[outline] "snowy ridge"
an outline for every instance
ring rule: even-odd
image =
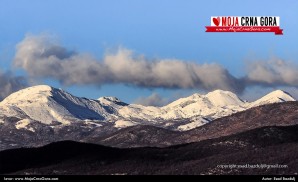
[[[188,97],[179,99],[163,107],[158,107],[135,105],[133,104],[128,107],[121,108],[118,113],[125,117],[131,117],[136,118],[142,120],[148,120],[154,122],[161,120],[172,120],[187,119],[191,123],[198,123],[198,119],[204,121],[200,124],[192,125],[194,127],[187,127],[191,129],[207,123],[206,118],[210,120],[225,116],[246,109],[244,102],[231,92],[226,91],[216,90],[205,95],[195,94]]]
[[[20,118],[29,118],[40,122],[46,124],[50,124],[55,121],[62,123],[60,124],[69,125],[73,121],[88,120],[101,121],[110,119],[118,116],[115,116],[113,110],[102,101],[88,99],[76,97],[62,90],[50,87],[45,85],[35,86],[24,89],[12,94],[5,99],[0,103],[0,108],[1,114],[5,114],[7,116],[12,116]]]
[[[251,103],[250,103],[249,107],[254,107],[266,104],[273,103],[277,103],[287,101],[295,101],[295,99],[288,93],[281,90],[277,90],[275,91],[274,91],[253,102]]]
[[[0,104],[0,120],[3,125],[3,118],[8,117],[14,117],[20,119],[15,125],[17,130],[25,129],[33,132],[35,131],[30,124],[37,122],[49,125],[56,123],[61,123],[56,127],[66,126],[78,122],[86,125],[86,127],[100,127],[108,125],[115,128],[121,128],[141,124],[152,125],[169,129],[183,131],[192,129],[198,127],[207,123],[214,119],[229,115],[253,107],[266,104],[288,101],[296,101],[286,92],[279,90],[274,91],[259,99],[251,103],[242,101],[238,96],[233,93],[228,91],[216,90],[205,95],[195,94],[188,97],[179,99],[163,107],[144,106],[133,104],[127,104],[114,97],[101,97],[96,100],[76,97],[60,89],[53,88],[46,85],[40,85],[27,88],[14,93],[3,100]]]

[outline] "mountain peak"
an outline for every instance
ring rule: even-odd
[[[37,86],[33,86],[25,88],[16,92],[17,93],[24,93],[28,92],[32,93],[45,92],[52,91],[54,88],[50,86],[46,85],[35,85]]]
[[[38,98],[41,99],[44,97],[42,96],[47,97],[52,96],[52,90],[55,89],[47,85],[35,85],[37,86],[28,87],[20,90],[10,95],[3,100],[2,103],[16,103],[23,100],[28,100],[33,101]]]
[[[116,97],[112,97],[108,96],[110,97],[104,96],[106,97],[101,97],[97,99],[101,103],[105,105],[116,107],[120,107],[130,105],[122,101]]]
[[[266,104],[275,103],[283,102],[288,101],[295,101],[295,99],[288,93],[282,90],[276,90],[271,92],[259,99],[251,103],[251,107],[253,107]]]
[[[221,90],[217,89],[219,90],[215,90],[210,92],[205,95],[208,96],[212,96],[219,95],[223,96],[230,95],[235,95],[236,96],[236,94],[234,94],[234,93],[230,91]]]
[[[67,125],[74,121],[79,120],[89,120],[102,121],[107,116],[112,113],[112,111],[104,108],[98,102],[87,99],[74,96],[67,92],[61,89],[57,89],[46,85],[37,85],[20,90],[12,94],[3,100],[0,104],[0,109],[8,115],[26,119],[28,118],[46,124],[50,124],[54,121]]]
[[[213,105],[218,106],[236,105],[240,105],[244,103],[237,95],[229,91],[219,90],[215,90],[211,92],[210,91],[207,95],[206,93],[206,97],[210,100]]]
[[[27,89],[32,89],[42,91],[50,91],[54,88],[48,85],[37,85],[35,86],[34,86],[26,88]]]
[[[106,95],[105,97],[101,97],[97,99],[101,101],[102,100],[106,100],[112,102],[123,102],[121,100],[116,97],[112,97],[108,96],[108,98]]]
[[[273,91],[266,95],[279,96],[285,96],[286,95],[292,97],[288,92],[281,90],[278,89],[278,90]]]
[[[274,91],[273,91],[269,93],[260,99],[264,98],[262,99],[279,99],[285,101],[295,101],[295,99],[288,93],[282,90],[276,90]]]

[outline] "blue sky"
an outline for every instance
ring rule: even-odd
[[[236,77],[244,76],[247,62],[255,60],[266,60],[276,57],[298,64],[298,2],[294,0],[279,1],[275,0],[264,0],[260,1],[254,0],[236,2],[232,0],[218,1],[213,0],[204,2],[193,0],[165,0],[161,1],[151,0],[92,0],[82,1],[76,0],[72,1],[60,0],[0,0],[0,65],[3,70],[12,70],[18,74],[26,74],[22,71],[11,67],[15,52],[15,46],[24,39],[25,35],[30,34],[37,35],[43,33],[55,35],[63,46],[79,52],[91,54],[100,60],[108,49],[113,49],[121,46],[152,59],[170,58],[194,62],[199,64],[210,63],[216,63],[226,68]],[[93,98],[109,95],[116,96],[127,102],[133,102],[136,98],[150,96],[154,91],[164,97],[171,97],[190,94],[194,92],[204,92],[204,90],[196,89],[184,89],[142,88],[120,84],[107,84],[100,86],[84,85],[64,86],[52,79],[41,79],[38,83],[45,83],[57,87],[61,87],[75,95]],[[284,35],[278,37],[272,33],[206,33],[204,27],[210,24],[210,16],[281,16],[281,27],[284,31]],[[245,90],[243,97],[250,99],[276,88],[269,87],[265,88],[253,87]],[[297,87],[281,87],[288,90],[296,93]]]

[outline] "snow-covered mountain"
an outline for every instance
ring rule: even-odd
[[[249,104],[249,107],[254,107],[267,104],[273,103],[277,103],[287,101],[295,101],[295,99],[288,93],[281,90],[278,90],[274,91],[253,102]]]
[[[144,106],[133,104],[127,104],[114,97],[102,97],[96,100],[76,97],[60,89],[53,88],[46,85],[40,85],[27,88],[14,93],[3,100],[0,104],[0,126],[5,124],[4,118],[14,118],[18,121],[14,124],[16,129],[23,129],[34,132],[36,128],[30,123],[39,123],[53,127],[61,127],[79,123],[87,127],[96,127],[109,126],[115,128],[123,128],[129,126],[141,124],[151,125],[174,130],[188,130],[202,125],[209,122],[214,119],[229,115],[233,113],[245,110],[249,108],[265,104],[296,100],[288,94],[280,90],[275,91],[251,103],[242,101],[238,96],[233,93],[228,91],[216,90],[205,95],[195,94],[188,97],[179,99],[163,107]]]
[[[76,97],[62,90],[54,88],[44,85],[40,85],[24,89],[12,94],[5,99],[0,103],[0,111],[1,115],[10,116],[8,117],[24,118],[32,120],[38,121],[45,124],[50,124],[54,122],[58,122],[65,125],[69,125],[72,122],[87,121],[91,120],[100,121],[108,121],[113,118],[117,118],[114,110],[118,108],[118,104],[122,106],[126,104],[116,101],[114,101],[109,98],[100,98],[99,100],[95,100],[83,98]]]

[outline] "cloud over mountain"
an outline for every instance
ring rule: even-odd
[[[298,87],[298,65],[294,63],[278,59],[274,59],[276,60],[254,62],[250,63],[248,70],[248,80],[254,84],[258,84],[268,86],[291,86]]]
[[[184,89],[193,88],[206,90],[208,91],[216,89],[228,90],[233,92],[240,93],[247,87],[258,85],[269,87],[282,86],[287,86],[298,87],[298,65],[284,61],[279,60],[264,62],[251,62],[249,66],[246,75],[240,78],[234,76],[225,68],[218,64],[200,64],[183,60],[173,59],[157,59],[151,60],[142,55],[136,55],[130,50],[124,48],[120,48],[114,52],[107,52],[100,61],[89,54],[84,54],[69,50],[47,35],[27,35],[17,46],[16,54],[14,60],[14,66],[25,70],[31,78],[51,78],[57,80],[65,85],[93,85],[100,86],[106,84],[115,84],[120,83],[138,87],[151,88],[180,88]]]
[[[134,102],[136,104],[138,104],[146,106],[163,106],[169,103],[170,101],[169,99],[161,97],[159,94],[154,92],[150,96],[146,97],[141,97],[137,98]]]
[[[25,70],[31,77],[40,78],[51,78],[56,79],[66,85],[79,84],[90,84],[99,85],[115,83],[121,83],[141,87],[148,87],[153,88],[157,87],[166,88],[198,88],[207,90],[220,89],[229,90],[237,92],[241,92],[243,89],[238,79],[231,75],[229,71],[217,64],[200,64],[173,59],[166,59],[150,60],[141,55],[134,55],[132,51],[127,49],[121,48],[114,53],[107,53],[102,60],[97,60],[89,54],[81,54],[68,50],[46,36],[34,36],[30,35],[25,37],[25,39],[17,45],[17,50],[14,61],[14,65]]]
[[[0,71],[0,101],[13,92],[14,92],[27,86],[29,86],[28,85],[27,81],[25,77],[17,76],[14,75],[10,72],[3,72],[1,69]]]

